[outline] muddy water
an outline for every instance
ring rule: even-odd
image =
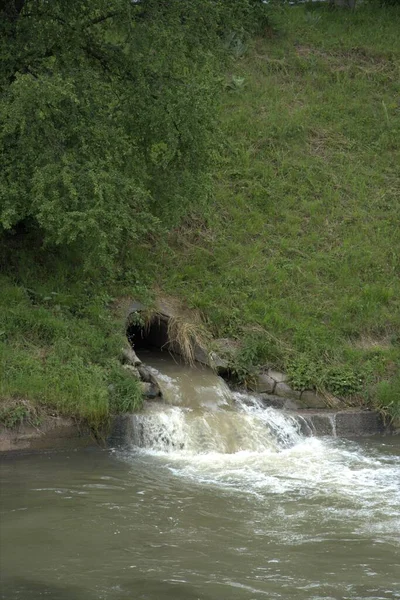
[[[126,599],[229,600],[286,599],[307,600],[371,600],[400,598],[400,438],[385,438],[356,442],[302,437],[296,422],[277,410],[262,411],[256,401],[239,396],[228,397],[216,391],[214,401],[209,389],[202,407],[180,399],[176,404],[147,408],[142,415],[132,417],[132,427],[124,449],[79,451],[6,458],[1,462],[1,527],[0,531],[1,599],[118,600]],[[162,373],[171,389],[180,383],[176,373]]]

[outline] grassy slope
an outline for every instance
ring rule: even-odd
[[[121,367],[118,359],[126,342],[123,320],[116,310],[112,310],[113,298],[101,283],[84,275],[71,257],[52,256],[46,249],[26,252],[26,246],[37,247],[37,243],[24,240],[21,247],[1,251],[3,269],[0,275],[0,421],[11,427],[24,420],[34,423],[39,422],[42,411],[72,416],[89,423],[95,431],[100,431],[113,411],[133,410],[142,403],[139,386]]]
[[[279,34],[256,41],[243,57],[233,61],[221,113],[223,133],[222,156],[216,167],[216,197],[208,215],[195,218],[170,238],[170,248],[165,252],[160,276],[167,291],[184,297],[190,305],[201,308],[217,335],[237,335],[247,330],[247,348],[242,358],[245,363],[264,360],[289,368],[295,383],[324,385],[337,393],[361,391],[364,396],[372,390],[376,381],[394,376],[400,365],[400,77],[400,10],[359,10],[356,14],[299,8],[286,10],[276,17]],[[381,404],[400,403],[400,381],[393,380],[391,391],[386,384],[378,392]],[[247,328],[256,325],[267,333],[258,333]]]
[[[15,399],[25,398],[33,405],[86,419],[95,427],[107,420],[110,410],[133,409],[140,401],[136,385],[119,367],[117,358],[124,336],[122,319],[111,310],[113,296],[143,294],[153,283],[202,311],[213,335],[243,337],[246,344],[236,366],[242,374],[259,362],[289,369],[295,384],[324,386],[337,394],[358,393],[400,413],[400,334],[400,208],[399,204],[400,124],[399,86],[400,70],[400,10],[370,12],[364,8],[355,14],[296,8],[275,15],[277,34],[255,41],[243,55],[232,61],[220,113],[222,136],[215,167],[215,193],[207,213],[193,216],[156,249],[149,244],[136,249],[136,262],[123,284],[105,286],[96,278],[83,276],[71,258],[52,256],[46,249],[33,255],[26,242],[2,254],[3,266],[0,283],[0,400],[0,418],[10,424],[29,414],[29,403],[15,407]]]

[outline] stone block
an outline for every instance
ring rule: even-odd
[[[285,410],[297,410],[300,408],[298,403],[294,400],[276,396],[277,395],[271,394],[260,394],[260,397],[265,407],[268,407]]]
[[[304,408],[316,409],[321,408],[326,408],[327,406],[326,399],[320,394],[314,390],[306,390],[301,393],[300,401]]]
[[[130,365],[135,366],[142,364],[140,359],[137,356],[133,349],[129,348],[124,348],[122,351],[123,362]]]
[[[142,364],[137,367],[141,380],[144,382],[150,383],[153,382],[153,376],[151,372],[146,366]]]
[[[155,384],[146,382],[141,382],[141,385],[143,396],[148,399],[154,399],[160,396],[160,389]]]
[[[269,377],[270,377],[277,383],[283,383],[287,382],[288,378],[288,376],[284,373],[270,369],[269,369],[267,373]]]
[[[252,391],[259,393],[263,393],[272,394],[276,385],[276,381],[271,377],[267,374],[261,373],[256,378],[254,382],[249,386]]]
[[[140,374],[137,368],[129,364],[124,364],[123,366],[124,370],[128,372],[131,376],[138,380],[140,379]]]
[[[355,410],[351,411],[343,411],[336,413],[335,423],[336,425],[336,433],[338,436],[349,437],[381,433],[385,431],[385,425],[382,416],[377,412],[365,410]]]
[[[322,413],[312,415],[307,419],[311,426],[314,435],[319,436],[335,436],[335,415],[331,413],[321,414]]]
[[[299,400],[301,395],[301,392],[294,390],[287,384],[283,382],[279,382],[278,384],[277,382],[274,390],[274,394],[280,397],[281,397],[293,400]]]

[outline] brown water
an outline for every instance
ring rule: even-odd
[[[118,600],[126,599],[229,600],[288,599],[305,600],[371,600],[400,598],[400,438],[381,438],[356,442],[302,437],[294,420],[279,411],[261,409],[257,402],[239,395],[228,401],[228,409],[217,392],[215,402],[199,408],[181,404],[146,409],[143,415],[132,417],[132,431],[124,449],[79,451],[4,458],[0,464],[1,500],[0,558],[1,574],[1,599]],[[168,385],[177,385],[177,379],[170,372]]]

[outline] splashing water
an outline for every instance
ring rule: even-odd
[[[222,409],[217,404],[205,410],[178,406],[168,406],[148,403],[143,413],[132,416],[132,439],[133,445],[149,451],[165,454],[176,454],[188,456],[205,455],[210,453],[233,454],[240,452],[260,453],[292,446],[301,441],[302,437],[299,431],[299,425],[295,418],[284,414],[272,408],[265,409],[259,400],[254,397],[236,393],[232,394],[231,403]]]
[[[400,462],[384,463],[381,458],[365,454],[357,444],[333,438],[318,438],[301,434],[300,420],[292,413],[265,407],[256,396],[231,392],[220,378],[208,370],[195,370],[163,360],[156,362],[153,372],[163,390],[168,390],[168,404],[148,403],[142,413],[133,415],[128,456],[133,452],[158,458],[174,475],[255,495],[262,498],[270,494],[300,494],[306,496],[351,501],[359,510],[368,511],[374,509],[384,511],[387,530],[400,531]]]
[[[265,598],[280,600],[400,600],[400,447],[398,437],[358,442],[302,435],[293,413],[264,408],[256,397],[230,393],[223,382],[206,370],[192,370],[161,357],[153,372],[169,395],[168,402],[147,403],[143,412],[132,416],[125,447],[106,452],[74,453],[24,457],[1,466],[3,496],[1,546],[2,572],[6,573],[0,597],[9,599],[72,598],[79,600],[124,600],[130,598],[184,600],[261,600]]]

